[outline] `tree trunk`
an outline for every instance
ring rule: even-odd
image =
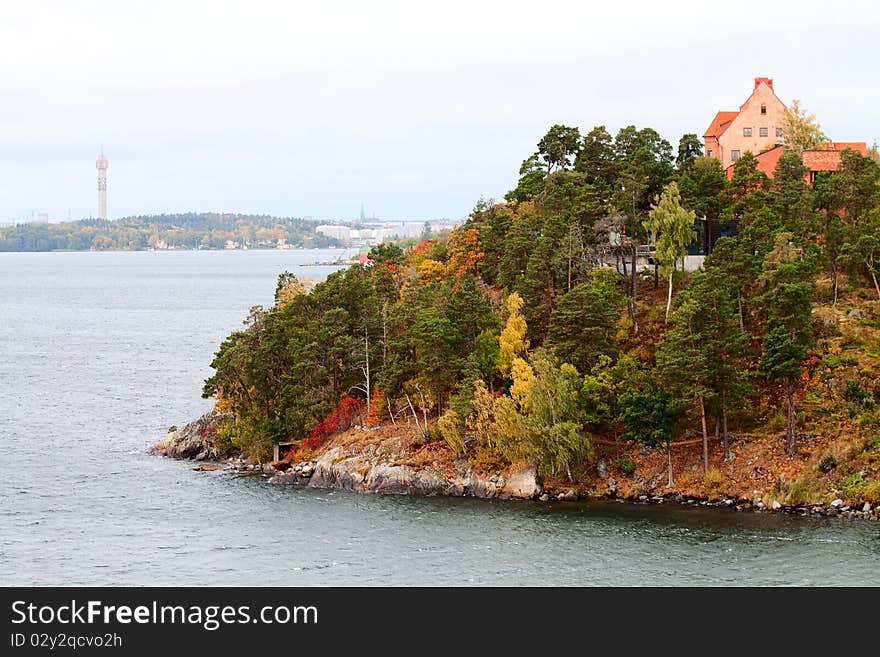
[[[637,245],[634,240],[632,243],[631,270],[632,278],[632,291],[633,303],[635,304],[637,300],[637,276],[636,257]]]
[[[366,405],[367,415],[369,415],[371,408],[371,379],[369,353],[369,335],[367,327],[365,322],[364,331],[365,329],[365,365],[364,369],[366,389]]]
[[[387,302],[385,302],[382,307],[383,335],[383,366],[385,365],[387,357]]]
[[[737,304],[738,310],[739,328],[740,332],[744,332],[743,312],[742,307],[742,294],[740,288],[737,291]]]
[[[873,266],[872,265],[869,269],[871,274],[872,280],[879,299],[880,299],[880,285],[878,285],[878,280],[873,270]]]
[[[659,264],[656,260],[656,256],[655,255],[654,272],[654,289],[657,290],[659,286]]]
[[[427,427],[423,430],[419,421],[419,419],[411,400],[408,394],[406,394],[406,398],[414,419],[416,423],[418,430],[425,435]]]
[[[396,421],[392,409],[390,402],[390,398],[386,398],[386,400],[388,408],[389,416],[392,422],[393,426],[397,427]]]
[[[708,442],[707,422],[706,418],[705,401],[702,392],[699,396],[699,401],[701,416],[702,442],[703,454],[704,474],[708,473],[709,465]]]
[[[794,456],[795,452],[795,444],[796,440],[795,425],[794,390],[794,386],[791,379],[786,379],[785,385],[787,402],[787,414],[788,420],[787,425],[787,441],[786,450],[789,456]]]
[[[667,299],[666,312],[666,316],[665,323],[668,324],[668,319],[671,307],[672,294],[673,282],[673,272],[670,272],[669,277],[668,294]]]
[[[722,440],[724,456],[723,457],[724,461],[728,461],[730,459],[730,455],[728,431],[727,412],[726,390],[722,388],[721,410],[722,416]]]
[[[674,486],[673,476],[672,459],[671,441],[667,441],[668,470],[668,487],[671,488]]]
[[[838,269],[835,263],[832,267],[833,296],[832,309],[835,309],[837,301],[838,295]]]
[[[569,230],[568,253],[568,273],[567,290],[570,291],[572,287],[572,242],[571,227]]]
[[[416,388],[419,393],[422,404],[422,411],[424,423],[424,433],[427,438],[428,427],[427,412],[427,403],[423,393],[418,386]]]

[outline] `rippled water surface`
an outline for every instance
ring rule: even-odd
[[[215,348],[228,333],[238,328],[251,305],[271,303],[277,275],[286,269],[300,276],[322,278],[335,268],[299,265],[328,259],[334,251],[170,252],[0,254],[0,464],[0,584],[84,585],[461,585],[880,585],[880,523],[737,513],[726,510],[591,502],[550,504],[453,499],[420,499],[269,486],[259,477],[191,470],[192,464],[149,456],[144,451],[173,424],[182,424],[211,407],[199,394]]]

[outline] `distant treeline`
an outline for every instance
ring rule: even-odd
[[[223,249],[230,241],[249,248],[271,248],[276,246],[280,237],[289,245],[307,248],[319,248],[339,245],[337,240],[314,232],[316,222],[293,218],[222,213],[187,213],[128,217],[115,220],[88,219],[57,223],[30,223],[0,228],[0,251],[24,252],[65,250],[139,250],[172,248],[179,249]]]

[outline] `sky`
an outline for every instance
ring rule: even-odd
[[[457,1],[268,1],[128,0],[121,1],[43,0],[36,2],[3,2],[0,11],[0,221],[25,220],[33,213],[47,213],[53,222],[97,215],[95,160],[102,146],[109,161],[108,209],[111,218],[166,212],[207,211],[271,214],[333,221],[358,217],[362,203],[367,215],[392,220],[462,219],[481,198],[498,200],[515,185],[519,167],[551,124],[578,126],[583,133],[602,124],[613,134],[623,126],[653,127],[674,145],[684,132],[703,133],[718,109],[737,109],[752,91],[754,76],[772,77],[777,95],[786,103],[797,97],[834,141],[880,141],[880,87],[877,48],[880,6],[872,2],[679,2]]]

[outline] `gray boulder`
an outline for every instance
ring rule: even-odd
[[[526,464],[514,469],[513,469],[504,485],[501,489],[500,496],[505,499],[534,499],[540,496],[543,490],[542,484],[535,465],[531,464]]]
[[[219,425],[228,415],[212,411],[207,413],[178,429],[169,433],[149,450],[153,453],[161,454],[169,457],[181,459],[195,459],[199,461],[212,460],[217,458],[214,442],[214,435]]]

